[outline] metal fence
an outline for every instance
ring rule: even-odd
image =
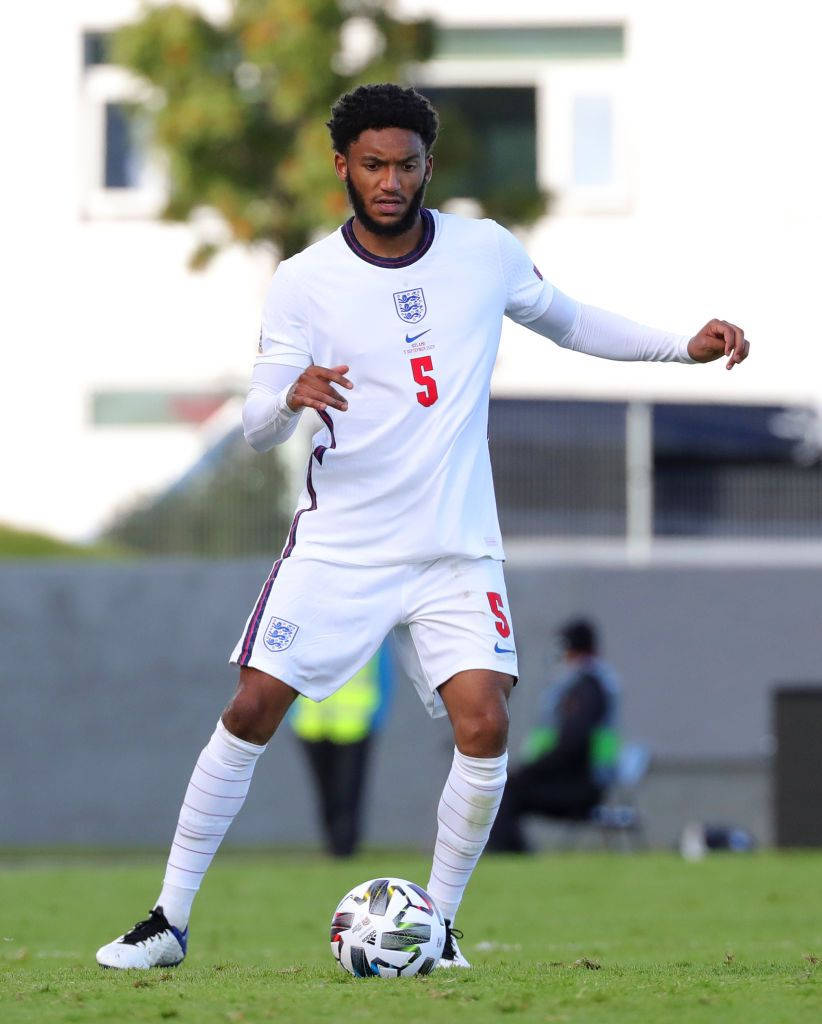
[[[822,539],[822,433],[815,411],[777,406],[664,404],[498,399],[490,403],[489,436],[503,534],[513,537],[624,537],[633,541],[657,538],[717,538]]]
[[[815,410],[772,406],[666,404],[501,398],[491,400],[489,411],[489,443],[502,531],[507,540],[550,540],[599,538],[617,544],[622,538],[638,552],[656,539],[822,539],[822,431]],[[238,555],[277,552],[284,536],[296,498],[303,483],[313,423],[305,416],[300,437],[263,457],[251,451],[234,425],[173,488],[125,512],[108,532],[109,538],[135,551],[162,554]]]
[[[598,402],[495,399],[489,407],[489,441],[501,526],[505,536],[593,536],[616,537],[625,533],[627,508],[627,466],[626,405]]]

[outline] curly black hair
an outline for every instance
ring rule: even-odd
[[[345,154],[350,144],[356,140],[362,132],[369,129],[398,128],[406,129],[417,133],[424,142],[426,153],[430,151],[436,139],[439,125],[437,113],[425,97],[412,88],[405,88],[389,83],[363,85],[341,96],[331,109],[331,118],[327,123],[335,152]]]

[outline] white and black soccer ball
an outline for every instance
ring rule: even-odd
[[[377,976],[390,978],[429,974],[438,964],[445,942],[445,925],[442,915],[431,896],[417,884],[398,878],[378,878],[358,884],[343,897],[333,915],[330,934],[332,954],[344,970],[357,977]]]

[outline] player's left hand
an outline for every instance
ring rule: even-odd
[[[731,370],[733,366],[745,360],[749,353],[750,344],[741,328],[729,322],[717,319],[713,319],[700,330],[688,343],[688,353],[696,362],[705,363],[715,360],[724,356],[728,358],[726,369]]]

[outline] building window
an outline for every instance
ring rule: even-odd
[[[482,107],[476,120],[484,146],[479,165],[489,156],[490,174],[499,176],[499,168],[537,185],[541,192],[550,194],[552,213],[578,215],[627,212],[630,206],[628,116],[625,88],[625,30],[623,24],[579,25],[537,25],[439,28],[434,58],[421,68],[421,90],[445,105],[453,96],[465,105],[467,118],[471,118],[469,93],[488,98],[488,121]],[[447,135],[459,136],[459,119],[447,127],[438,146],[437,175],[451,163],[441,158],[449,144]],[[512,101],[496,123],[490,98],[497,92]],[[483,169],[467,169],[462,178],[481,175]],[[432,191],[439,195],[435,177]]]
[[[541,137],[544,145],[542,162],[545,172],[547,186],[555,197],[554,211],[559,214],[626,213],[630,202],[628,155],[629,149],[629,129],[623,82],[623,68],[620,62],[585,63],[579,62],[548,69],[542,82],[544,102],[541,106]]]
[[[108,63],[107,55],[109,39],[109,33],[98,31],[85,31],[82,36],[83,64],[85,68],[97,66]]]
[[[611,186],[614,180],[613,125],[613,105],[611,97],[604,95],[583,95],[574,96],[572,113],[573,153],[572,163],[573,185],[578,186]]]
[[[109,34],[99,31],[85,31],[82,37],[83,72],[81,93],[82,115],[80,119],[82,134],[80,149],[84,159],[84,167],[81,206],[84,215],[94,219],[155,218],[163,208],[167,192],[166,175],[151,154],[147,121],[133,116],[131,108],[149,98],[148,88],[125,69],[107,63]]]
[[[437,171],[432,183],[432,203],[436,206],[436,196],[476,198],[506,191],[534,191],[537,185],[536,154],[536,95],[533,87],[420,87],[439,112],[443,131],[437,146]]]
[[[106,188],[138,188],[142,180],[145,163],[145,133],[140,130],[140,125],[121,103],[106,103],[104,116],[105,120],[104,157],[104,184]]]

